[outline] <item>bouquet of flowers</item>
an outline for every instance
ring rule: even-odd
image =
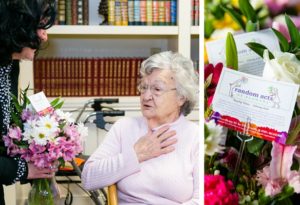
[[[293,117],[287,139],[282,141],[268,141],[254,137],[252,141],[247,142],[243,152],[239,151],[241,144],[240,138],[238,139],[236,131],[228,130],[216,124],[213,120],[205,122],[205,171],[207,177],[212,175],[224,177],[224,181],[232,182],[234,188],[229,192],[232,194],[237,193],[238,197],[238,201],[232,200],[231,204],[267,205],[294,204],[299,204],[300,184],[299,152],[300,138],[300,123],[299,110],[300,101],[298,92],[298,100],[295,106]],[[280,45],[280,51],[269,51],[264,45],[251,42],[247,44],[250,48],[264,59],[265,63],[263,75],[264,78],[289,82],[291,83],[300,84],[300,36],[297,24],[293,23],[295,19],[285,16],[286,33],[277,29],[273,29],[274,33],[277,37]],[[210,117],[211,107],[210,107],[219,78],[223,68],[223,63],[214,65],[210,64],[205,65],[205,98],[206,120]],[[242,8],[240,10],[230,7],[227,10],[224,6],[224,11],[235,18],[236,23],[240,25],[243,30],[247,31],[246,27],[251,28],[251,24],[255,31],[261,27],[251,23],[261,21],[258,19],[251,19],[258,10],[248,9],[251,5],[244,0],[240,0]],[[237,53],[230,33],[227,38],[226,43],[226,67],[238,70],[237,59]],[[210,196],[211,188],[205,190],[205,200],[214,201],[208,197]],[[238,170],[236,165],[239,157],[242,157]],[[205,179],[205,188],[209,186],[208,182]],[[216,204],[226,204],[221,202]]]
[[[57,162],[64,166],[65,161],[70,161],[78,154],[82,151],[82,141],[88,135],[87,128],[81,123],[75,124],[70,113],[65,113],[60,109],[64,103],[58,98],[49,103],[52,105],[44,112],[36,112],[33,108],[26,94],[28,89],[25,89],[21,95],[21,103],[18,102],[17,98],[13,96],[14,107],[12,112],[12,121],[7,134],[3,138],[9,156],[18,156],[24,159],[28,162],[34,163],[35,166],[42,168],[50,168]],[[33,182],[33,187],[36,186],[37,192],[33,194],[29,197],[29,204],[53,204],[53,201],[49,183],[52,182],[47,179],[35,179]]]

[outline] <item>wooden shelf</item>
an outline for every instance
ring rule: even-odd
[[[178,26],[96,26],[76,25],[56,25],[58,26],[54,26],[47,30],[48,35],[178,35]]]
[[[199,35],[200,31],[200,27],[198,26],[192,26],[191,29],[191,34],[194,35]]]

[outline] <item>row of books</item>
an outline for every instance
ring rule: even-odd
[[[69,97],[98,96],[137,96],[138,94],[137,85],[139,77],[139,69],[141,62],[146,58],[39,58],[34,61],[34,88],[35,92],[45,91],[46,96],[50,97],[65,96]]]
[[[89,23],[89,0],[58,0],[56,1],[57,7],[57,15],[56,24],[59,25],[88,25]]]
[[[120,25],[124,26],[131,25],[177,25],[177,0],[108,0],[108,25]]]
[[[200,9],[199,4],[199,0],[191,0],[192,2],[191,1],[192,5],[192,25],[194,26],[198,26],[199,24],[199,17],[200,19],[199,15]]]

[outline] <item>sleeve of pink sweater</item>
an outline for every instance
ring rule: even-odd
[[[108,133],[103,142],[95,152],[91,156],[85,164],[82,174],[82,181],[84,188],[88,190],[92,190],[105,187],[109,185],[113,184],[123,178],[139,171],[140,167],[137,157],[132,145],[129,145],[130,141],[124,142],[123,143],[124,146],[121,145],[121,131],[130,134],[130,131],[126,125],[126,123],[121,122],[127,118],[116,122]]]

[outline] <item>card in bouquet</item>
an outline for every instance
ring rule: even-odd
[[[280,47],[276,36],[271,29],[264,30],[239,34],[234,35],[234,37],[237,49],[238,57],[239,71],[254,75],[262,76],[264,65],[263,59],[248,47],[247,47],[246,43],[253,42],[264,44],[270,51],[280,51]],[[221,62],[226,66],[225,52],[226,38],[216,40],[207,42],[206,47],[209,63],[216,64]]]
[[[47,113],[51,110],[51,106],[44,93],[45,92],[40,92],[33,95],[29,96],[28,95],[29,102],[30,100],[31,104],[36,112],[44,115],[45,114]]]
[[[212,103],[212,110],[210,118],[215,120],[217,124],[218,124],[243,133],[246,122],[248,127],[246,135],[249,135],[272,141],[275,140],[280,140],[280,142],[285,142],[289,128],[299,88],[300,85],[277,81],[268,80],[258,76],[252,75],[226,68],[224,68],[221,74],[214,96]]]

